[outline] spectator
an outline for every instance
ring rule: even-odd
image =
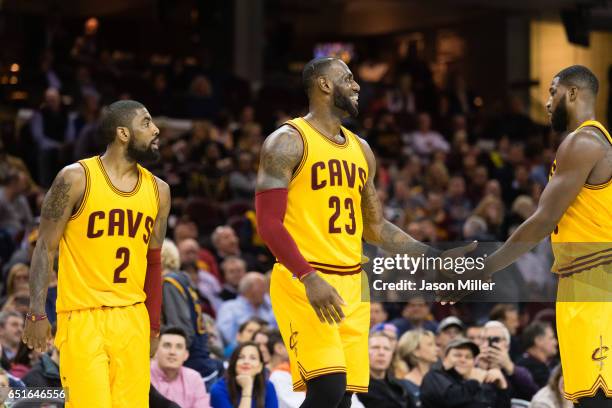
[[[419,328],[435,332],[437,328],[437,323],[432,318],[429,306],[422,296],[414,296],[407,302],[402,310],[402,316],[393,320],[392,322],[398,329],[398,335],[400,336],[407,331]]]
[[[473,325],[468,326],[466,330],[466,337],[480,348],[481,348],[484,341],[484,339],[483,335],[484,331],[482,326],[477,324],[473,324]]]
[[[178,250],[171,241],[166,239],[162,246],[162,264],[165,272],[163,284],[162,311],[165,325],[179,328],[184,331],[187,337],[187,343],[189,354],[185,366],[193,369],[200,373],[207,384],[212,384],[221,375],[223,370],[221,362],[210,357],[208,342],[209,333],[204,326],[203,315],[197,294],[185,272],[179,271],[169,271],[169,268],[175,268],[180,262]]]
[[[13,296],[19,294],[23,294],[29,297],[29,268],[26,264],[20,263],[16,263],[10,267],[6,281],[6,297],[2,301],[3,305],[5,303],[8,297]]]
[[[208,271],[201,268],[205,265],[199,260],[200,247],[197,241],[191,238],[188,238],[181,241],[178,246],[181,262],[184,264],[188,264],[195,265],[197,269],[197,278],[195,285],[200,295],[207,301],[216,312],[221,305],[222,301],[219,295],[221,291],[221,287],[219,281]]]
[[[407,364],[408,371],[403,377],[401,383],[407,390],[414,407],[421,407],[420,392],[423,379],[430,370],[433,365],[438,361],[439,349],[435,342],[435,335],[431,332],[418,329],[409,331],[403,334],[398,343],[397,353],[401,360]]]
[[[398,337],[398,331],[396,326],[392,324],[388,323],[380,323],[372,328],[370,331],[370,335],[373,335],[375,333],[383,333],[391,342],[393,350],[395,350],[397,345]]]
[[[523,333],[523,343],[526,351],[523,355],[516,363],[527,368],[531,373],[535,381],[539,387],[544,387],[548,382],[550,376],[553,359],[557,354],[557,347],[558,343],[550,324],[536,321],[528,326]]]
[[[14,376],[21,379],[29,372],[34,364],[38,361],[40,357],[40,353],[38,351],[32,350],[24,343],[20,342],[17,352],[11,363],[11,367],[9,372]]]
[[[197,371],[183,366],[189,355],[187,348],[187,335],[182,329],[175,327],[170,327],[163,330],[160,336],[159,345],[154,358],[151,363],[151,383],[164,397],[175,402],[182,408],[189,408],[210,407],[210,398],[205,389],[204,380]]]
[[[1,175],[0,185],[0,230],[4,230],[14,239],[19,237],[19,234],[23,233],[33,223],[33,218],[31,210],[25,194],[29,188],[29,181],[28,176],[25,172],[10,165],[6,175]]]
[[[411,146],[416,153],[423,156],[429,156],[437,151],[448,152],[450,148],[449,143],[445,140],[441,134],[433,130],[431,124],[431,116],[425,112],[420,112],[417,118],[417,130],[411,134],[412,141]]]
[[[221,299],[225,301],[235,299],[238,295],[239,284],[246,274],[246,262],[240,258],[235,256],[226,257],[221,264],[221,268],[223,276],[224,282],[220,296]]]
[[[229,358],[236,346],[243,343],[253,341],[254,334],[257,332],[263,327],[267,326],[267,322],[260,318],[256,317],[252,317],[240,325],[234,341],[229,343],[225,349],[224,354],[225,357]]]
[[[465,329],[463,322],[458,318],[454,316],[449,316],[442,320],[439,325],[437,331],[436,342],[442,354],[450,342],[460,337],[462,337]]]
[[[30,128],[39,153],[39,181],[45,187],[50,187],[52,178],[64,164],[70,161],[71,147],[68,130],[68,114],[61,102],[61,98],[57,89],[53,88],[49,88],[45,93],[45,101],[41,108],[31,117]]]
[[[388,314],[384,307],[383,303],[379,302],[371,302],[370,307],[370,326],[371,328],[376,325],[381,323],[385,323],[388,319]]]
[[[14,358],[20,344],[24,326],[23,315],[14,311],[4,311],[0,313],[0,342],[4,355],[10,360]]]
[[[520,339],[517,335],[518,329],[520,325],[518,308],[514,305],[502,303],[495,305],[489,314],[489,320],[499,321],[505,325],[511,336],[510,355],[513,361],[516,361],[522,355],[522,347]]]
[[[563,389],[563,378],[560,364],[552,370],[548,384],[537,392],[531,401],[530,408],[572,408],[574,405],[563,397],[564,390]]]
[[[369,341],[370,381],[367,393],[362,393],[357,396],[366,408],[371,408],[397,407],[401,408],[408,407],[413,407],[408,396],[408,392],[394,376],[389,371],[392,361],[394,350],[390,340],[383,332],[378,332],[371,335]]]
[[[271,361],[271,355],[267,347],[269,339],[269,330],[265,327],[255,332],[253,336],[253,342],[257,344],[260,350],[263,360],[264,364],[264,368],[269,369],[270,359]]]
[[[220,264],[227,256],[236,256],[242,258],[247,264],[247,270],[259,270],[259,264],[253,255],[246,253],[242,253],[239,244],[239,239],[232,227],[226,225],[217,227],[213,232],[211,236],[211,240],[214,247],[217,264]]]
[[[213,408],[229,408],[233,407],[242,408],[278,408],[278,401],[274,386],[270,381],[265,380],[263,372],[264,366],[262,355],[256,343],[247,342],[239,345],[234,351],[231,356],[225,377],[213,385],[211,392],[211,400]]]
[[[305,398],[305,392],[299,392],[293,391],[293,380],[292,380],[288,353],[281,336],[278,331],[272,331],[269,336],[267,345],[270,356],[270,366],[271,372],[269,380],[274,385],[279,404],[279,408],[299,408]]]
[[[447,346],[442,367],[432,370],[424,377],[421,389],[422,407],[427,408],[449,408],[453,407],[470,408],[510,408],[510,400],[507,390],[507,384],[503,375],[499,369],[485,370],[475,367],[475,358],[479,352],[477,345],[465,339],[460,338],[453,341]]]
[[[217,325],[221,333],[226,344],[232,341],[235,337],[240,325],[253,316],[259,317],[272,326],[276,326],[275,320],[268,296],[266,294],[266,285],[265,280],[262,274],[255,272],[249,272],[241,281],[239,287],[239,295],[236,299],[225,302],[219,309],[217,317]]]
[[[229,188],[233,199],[240,200],[253,200],[255,192],[256,172],[254,171],[253,160],[253,154],[247,151],[242,151],[238,153],[237,162],[237,169],[231,172],[229,178]]]
[[[490,321],[484,325],[484,341],[481,347],[481,353],[479,359],[479,366],[484,369],[496,368],[501,369],[510,387],[512,397],[530,401],[539,388],[528,369],[514,363],[511,359],[509,354],[510,336],[508,329],[501,322],[495,321]]]

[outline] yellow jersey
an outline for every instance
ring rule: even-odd
[[[557,274],[564,275],[577,273],[612,262],[612,178],[605,183],[596,185],[584,184],[576,198],[563,215],[551,236],[552,246],[555,258],[555,262],[552,269]],[[608,141],[612,144],[612,138],[601,122],[590,120],[581,124],[576,131],[585,127],[595,127],[604,134]],[[551,168],[550,177],[553,177],[556,169],[556,159]]]
[[[295,171],[288,187],[288,201],[284,224],[296,243],[301,253],[313,268],[325,273],[340,274],[356,273],[361,271],[362,240],[363,224],[361,208],[361,193],[368,178],[368,165],[358,136],[341,126],[341,130],[345,140],[342,144],[334,142],[322,134],[303,118],[296,118],[286,123],[298,131],[302,139],[304,148],[302,159]]]
[[[106,306],[126,306],[145,301],[146,295],[143,289],[147,264],[147,252],[159,206],[159,195],[155,178],[149,171],[138,165],[139,178],[136,185],[131,192],[120,191],[112,183],[104,168],[100,156],[78,161],[86,173],[86,186],[84,196],[78,209],[68,221],[59,245],[59,256],[57,312],[62,312]]]

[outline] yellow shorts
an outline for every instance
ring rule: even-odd
[[[149,406],[150,368],[149,354],[150,346],[150,330],[148,313],[144,304],[140,303],[132,306],[96,308],[59,313],[57,319],[57,331],[55,342],[60,354],[60,374],[63,387],[67,388],[68,396],[67,408],[144,408]]]
[[[598,389],[602,390],[608,398],[612,398],[612,340],[612,325],[610,320],[612,315],[612,302],[603,300],[612,292],[612,276],[601,267],[559,279],[556,309],[557,328],[564,381],[564,397],[575,402],[578,399],[595,395]]]
[[[319,274],[335,288],[346,303],[343,309],[346,318],[338,325],[322,324],[308,301],[303,284],[283,266],[276,262],[272,273],[270,293],[275,316],[290,357],[290,364],[294,391],[304,391],[308,380],[322,375],[341,372],[347,373],[347,391],[358,392],[367,392],[369,381],[369,365],[368,342],[370,315],[369,301],[361,301],[362,279],[366,279],[364,272],[351,275]]]

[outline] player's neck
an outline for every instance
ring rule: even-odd
[[[593,110],[585,110],[576,114],[575,118],[570,118],[568,126],[568,128],[573,130],[577,129],[580,125],[586,121],[591,120],[595,120],[595,114]]]
[[[136,162],[127,160],[124,151],[111,145],[107,149],[105,153],[100,157],[106,171],[111,173],[120,178],[122,177],[138,171]]]
[[[309,113],[304,118],[320,132],[325,136],[333,140],[340,133],[341,123],[341,119],[331,111],[327,109],[311,106]]]

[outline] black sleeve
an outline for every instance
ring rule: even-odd
[[[460,406],[473,401],[475,397],[479,392],[481,388],[480,384],[474,380],[462,381],[464,382],[455,381],[446,374],[440,371],[430,371],[425,377],[421,389],[421,399],[425,408],[450,408]]]

